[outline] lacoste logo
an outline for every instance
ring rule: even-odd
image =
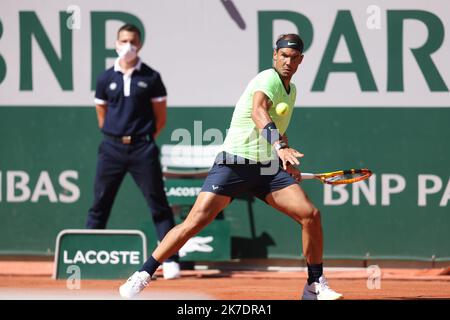
[[[109,89],[113,91],[114,90],[117,88],[117,83],[113,82],[111,84],[110,82]]]
[[[136,84],[140,87],[143,88],[147,88],[148,87],[147,83],[143,81],[140,81]]]
[[[185,244],[181,249],[180,247],[179,253],[180,257],[184,257],[185,256],[189,253],[195,252],[206,253],[210,253],[214,251],[214,249],[211,245],[211,243],[214,239],[214,237],[212,236],[200,237],[202,236],[195,236],[197,237],[190,238]]]

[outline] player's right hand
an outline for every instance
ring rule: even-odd
[[[297,183],[301,182],[302,179],[301,172],[298,167],[292,165],[288,165],[286,171],[288,173],[294,178]]]

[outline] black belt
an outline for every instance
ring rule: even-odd
[[[149,141],[149,135],[133,136],[132,135],[128,136],[115,136],[104,133],[105,138],[106,138],[113,141],[122,143],[123,144],[133,144],[140,141]]]

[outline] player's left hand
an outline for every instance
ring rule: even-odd
[[[277,154],[282,163],[283,170],[287,170],[288,165],[299,165],[300,161],[296,158],[301,158],[305,155],[292,148],[287,147],[282,149],[277,150]]]
[[[287,165],[286,172],[287,172],[294,178],[296,182],[300,183],[302,179],[301,175],[301,172],[298,167],[291,165]]]

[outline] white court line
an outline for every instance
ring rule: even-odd
[[[50,289],[30,289],[26,288],[22,289],[14,288],[0,288],[0,300],[123,300],[118,293],[110,290],[90,290]],[[206,294],[189,292],[154,292],[150,291],[140,293],[134,300],[214,300],[214,298]]]
[[[245,267],[246,271],[264,271],[264,270],[268,271],[291,272],[307,272],[307,267],[293,267],[275,266],[261,267]],[[367,268],[361,267],[323,267],[324,272],[346,272],[363,271],[367,271]],[[215,270],[214,266],[210,269],[208,265],[195,265],[194,268],[196,270]]]
[[[270,266],[266,268],[269,271],[291,272],[307,272],[307,267],[290,267],[274,266]],[[362,271],[366,271],[367,269],[368,268],[356,267],[324,267],[323,270],[325,272],[345,272]]]

